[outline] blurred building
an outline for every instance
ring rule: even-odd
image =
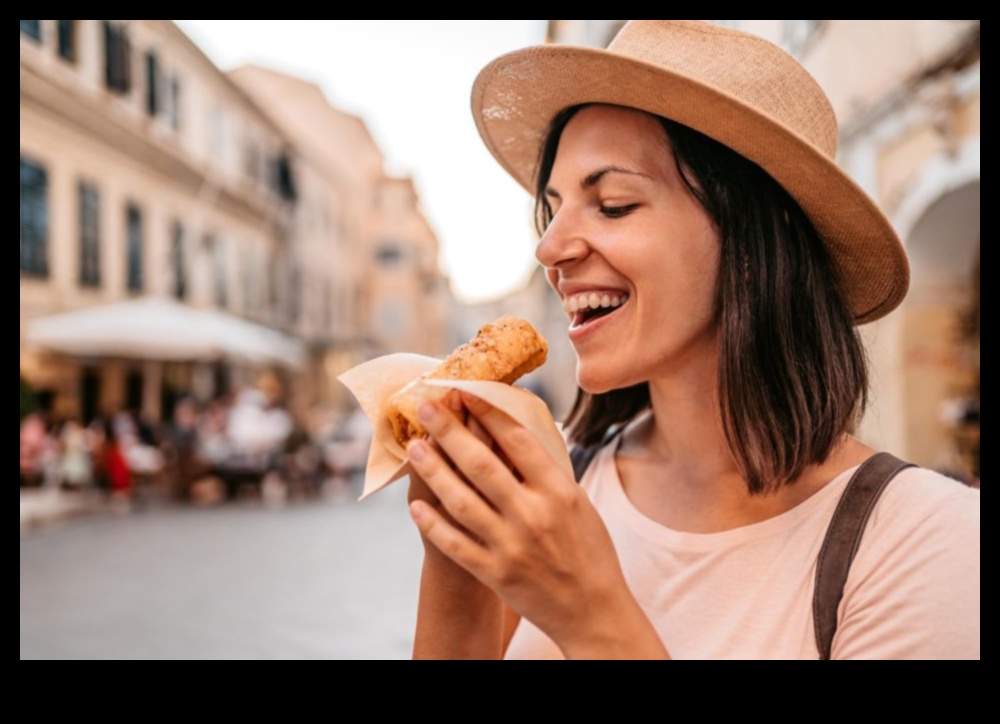
[[[266,73],[226,75],[175,25],[168,20],[74,21],[20,21],[20,348],[22,373],[57,415],[89,417],[103,410],[140,409],[153,419],[165,414],[178,396],[192,393],[206,400],[237,383],[254,383],[262,373],[273,372],[301,408],[313,402],[336,401],[335,373],[378,348],[391,334],[368,327],[375,314],[370,266],[382,228],[399,229],[399,213],[380,210],[382,189],[402,183],[384,176],[381,155],[361,120],[331,109],[314,86],[286,77],[281,85],[258,82]],[[93,318],[111,320],[150,301],[176,327],[194,310],[211,314],[214,336],[211,355],[181,352],[185,345],[197,349],[186,335],[164,336],[161,351],[71,346],[30,344],[34,327],[68,313],[94,309]],[[429,227],[411,219],[403,242],[426,251],[421,259],[427,270],[436,271],[436,241]],[[303,109],[297,120],[277,111],[286,105]],[[408,212],[422,220],[411,186]],[[419,309],[428,294],[400,302]],[[162,317],[149,315],[149,337]]]
[[[972,300],[969,290],[979,285],[980,175],[980,20],[722,20],[713,22],[755,33],[778,43],[801,60],[830,96],[841,126],[840,162],[883,208],[907,246],[913,269],[912,290],[903,308],[883,321],[864,328],[870,344],[873,369],[873,404],[860,432],[865,440],[923,465],[967,475],[973,464],[967,452],[965,422],[974,406],[976,422],[975,445],[978,457],[978,336],[974,345],[962,331]],[[626,21],[552,20],[549,26],[550,41],[605,46]]]
[[[439,249],[438,239],[420,210],[418,194],[411,180],[386,175],[382,155],[362,119],[332,107],[316,84],[266,68],[247,66],[233,71],[230,76],[281,129],[294,149],[301,177],[297,242],[313,267],[331,266],[334,316],[313,332],[325,330],[331,342],[324,365],[327,382],[365,357],[399,351],[439,356],[447,349],[450,320],[449,286],[438,265]],[[329,394],[342,394],[343,388],[337,383]]]

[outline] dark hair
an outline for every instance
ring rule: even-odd
[[[715,224],[721,239],[720,266],[716,291],[716,315],[720,349],[718,388],[723,428],[731,452],[753,494],[767,493],[798,479],[807,466],[825,461],[841,436],[855,428],[868,402],[868,366],[864,348],[827,250],[813,224],[792,197],[759,166],[720,143],[684,125],[657,116],[664,129],[681,178]],[[601,443],[610,428],[626,424],[651,406],[648,383],[593,396],[581,390],[566,422],[572,444],[588,447]],[[562,134],[568,122],[584,105],[562,111],[552,123],[540,156],[535,217],[540,235],[554,216],[545,194]]]

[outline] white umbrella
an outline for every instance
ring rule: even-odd
[[[87,357],[114,357],[163,361],[208,361],[227,358],[258,364],[276,364],[293,368],[301,367],[305,358],[304,347],[300,342],[274,331],[221,312],[198,310],[171,300],[147,298],[121,302],[47,317],[30,322],[26,337],[28,344],[59,353]]]

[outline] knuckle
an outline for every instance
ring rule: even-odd
[[[444,437],[449,435],[454,429],[454,418],[452,414],[443,411],[439,414],[432,421],[428,423],[428,430],[432,431],[436,437]]]
[[[534,443],[534,439],[530,433],[523,427],[516,427],[509,432],[508,443],[514,452],[523,452],[529,450]]]
[[[471,511],[471,507],[470,500],[464,496],[455,496],[449,503],[448,509],[455,518],[467,518]]]
[[[555,500],[559,506],[572,512],[578,510],[580,506],[580,500],[579,491],[574,487],[561,487],[554,492]]]
[[[450,558],[457,559],[462,554],[462,546],[460,541],[454,537],[450,537],[442,542],[441,549],[444,554]]]
[[[493,461],[488,457],[484,455],[477,455],[469,461],[467,469],[468,475],[473,479],[481,479],[487,477],[493,470]]]

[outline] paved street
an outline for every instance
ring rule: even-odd
[[[162,509],[127,515],[106,514],[73,520],[50,530],[22,535],[20,542],[20,659],[406,659],[410,655],[421,554],[418,537],[406,513],[405,484],[400,483],[363,503],[302,503],[271,510],[258,503],[243,503],[215,509]]]

